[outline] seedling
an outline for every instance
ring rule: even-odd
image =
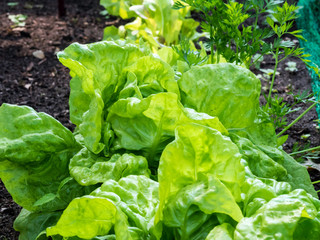
[[[274,73],[274,70],[272,69],[260,69],[261,72],[263,72],[263,75],[262,75],[264,79],[270,80],[272,77]],[[277,72],[274,74],[278,75],[281,73]]]
[[[287,119],[287,115],[294,112],[298,111],[300,108],[293,108],[295,104],[290,106],[288,103],[284,102],[282,97],[277,96],[276,94],[275,97],[271,99],[271,101],[269,107],[264,106],[264,110],[268,113],[273,122],[275,128],[281,128],[287,125],[288,124]]]
[[[11,27],[13,28],[18,27],[23,27],[25,26],[25,22],[27,18],[27,15],[20,14],[12,15],[11,14],[7,17],[14,23]]]
[[[297,72],[298,70],[296,66],[297,65],[296,62],[290,61],[286,63],[287,67],[285,69],[286,71],[293,72]]]

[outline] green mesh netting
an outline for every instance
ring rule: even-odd
[[[320,0],[299,0],[298,6],[303,7],[299,11],[300,16],[297,20],[298,29],[303,29],[303,34],[302,32],[303,37],[307,40],[307,42],[300,40],[300,46],[304,48],[304,52],[311,55],[310,60],[316,65],[320,66]],[[312,79],[312,88],[317,100],[319,100],[320,94],[320,80],[317,74],[310,68],[308,69]],[[320,105],[317,103],[317,112],[320,120]]]

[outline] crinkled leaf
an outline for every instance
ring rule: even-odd
[[[200,112],[204,112],[212,116],[217,116],[226,128],[244,128],[252,125],[256,119],[259,106],[259,98],[261,85],[259,80],[253,73],[248,70],[230,63],[219,63],[221,64],[216,64],[193,67],[182,75],[178,82],[181,92],[181,96],[183,105],[194,109]]]
[[[89,196],[82,196],[84,197],[74,199],[64,211],[61,217],[55,226],[47,228],[47,236],[59,235],[66,237],[76,236],[85,239],[90,239],[99,236],[107,235],[113,226],[117,237],[118,234],[119,239],[131,239],[128,229],[128,224],[125,215],[119,210],[118,210],[114,204],[105,198]]]
[[[242,137],[248,138],[251,142],[257,145],[261,145],[270,146],[274,148],[278,146],[277,142],[277,138],[274,126],[270,119],[269,115],[266,113],[261,109],[259,109],[257,116],[253,124],[241,129],[234,129],[230,132],[233,132]]]
[[[155,1],[149,0],[145,0],[142,5],[134,5],[129,9],[133,11],[145,22],[147,28],[151,30],[151,35],[159,37],[159,42],[168,45],[178,42],[179,35],[183,24],[183,19],[185,15],[185,11],[177,11],[172,9],[173,1],[169,0],[159,0]]]
[[[70,115],[71,121],[79,127],[79,132],[83,135],[86,147],[95,153],[101,152],[105,146],[101,138],[103,134],[103,122],[105,115],[104,109],[108,107],[117,97],[119,89],[123,87],[125,83],[125,78],[122,82],[119,78],[124,67],[134,63],[139,57],[144,56],[143,50],[136,46],[125,41],[109,42],[99,42],[86,45],[75,43],[71,45],[62,52],[58,52],[58,57],[61,62],[70,69],[70,75],[73,77],[70,84],[71,88],[69,103],[70,105]]]
[[[84,148],[76,154],[71,160],[69,167],[71,176],[75,178],[79,184],[86,186],[104,182],[110,179],[118,181],[120,178],[125,177],[131,175],[142,175],[149,176],[149,172],[147,160],[141,156],[137,156],[133,154],[115,154],[109,159],[104,157],[100,157],[92,153],[85,148]]]
[[[74,139],[72,133],[59,122],[50,116],[44,113],[39,113],[27,106],[20,106],[8,104],[2,104],[0,111],[0,161],[8,160],[19,164],[22,163],[31,163],[35,164],[48,158],[49,155],[69,149],[76,148],[77,144]]]
[[[16,202],[23,207],[30,211],[38,211],[63,209],[71,199],[62,199],[58,197],[60,189],[65,182],[63,181],[69,177],[68,165],[71,158],[78,150],[80,146],[75,140],[71,132],[50,116],[43,113],[38,113],[29,107],[25,107],[3,104],[0,109],[0,123],[2,130],[0,134],[1,149],[0,154],[0,176],[6,187]],[[83,188],[78,184],[75,190],[76,194],[82,194]]]
[[[246,217],[250,217],[261,207],[269,201],[274,198],[280,195],[290,193],[291,189],[292,189],[290,184],[285,182],[278,182],[272,179],[262,178],[255,178],[247,177],[245,184],[242,186],[243,208],[243,212]]]
[[[198,34],[196,30],[199,24],[198,22],[190,18],[186,18],[190,11],[190,6],[183,9],[177,10],[172,9],[173,4],[173,0],[145,0],[138,3],[139,0],[132,2],[124,0],[118,1],[117,3],[112,0],[102,0],[101,4],[105,6],[112,14],[119,15],[123,18],[134,15],[138,17],[132,22],[128,23],[124,26],[120,26],[118,31],[119,37],[129,39],[136,41],[141,38],[148,42],[155,50],[164,45],[170,46],[170,45],[179,43],[179,37],[186,38],[194,40],[204,35],[202,34]],[[111,36],[115,36],[115,30],[109,27],[105,29],[104,40]],[[130,6],[129,10],[126,6]],[[125,28],[125,32],[121,31]]]
[[[216,216],[211,214],[218,213],[222,213],[232,217],[238,221],[243,217],[240,209],[231,193],[225,185],[220,182],[217,178],[212,175],[205,176],[204,174],[198,181],[183,188],[175,195],[174,195],[168,199],[163,210],[163,222],[166,226],[174,230],[176,237],[175,239],[204,239],[212,229],[214,226],[219,224]]]
[[[108,121],[111,123],[116,135],[118,136],[120,145],[123,148],[130,150],[143,150],[151,166],[157,165],[154,159],[157,154],[161,153],[164,148],[169,142],[173,140],[175,128],[179,125],[191,122],[205,125],[217,129],[225,134],[227,132],[217,118],[202,113],[198,113],[191,109],[185,109],[178,100],[178,96],[173,93],[160,93],[141,100],[136,98],[120,99],[109,109]]]
[[[111,26],[105,27],[104,30],[103,36],[103,40],[118,40],[120,39],[119,32],[118,28],[113,25]]]
[[[206,175],[210,174],[215,176],[230,192],[230,196],[232,196],[234,209],[231,215],[235,220],[241,219],[242,215],[241,210],[237,206],[236,201],[240,200],[240,187],[244,180],[244,168],[240,162],[241,156],[236,145],[234,145],[228,137],[221,135],[221,133],[214,129],[196,124],[187,124],[182,126],[177,127],[175,135],[175,140],[166,147],[162,154],[158,171],[160,202],[158,221],[163,220],[162,212],[169,199],[186,186],[196,183],[200,179],[202,175]]]
[[[175,65],[177,65],[177,60],[181,57],[170,47],[163,47],[157,51],[157,56],[158,54],[160,58],[167,63],[172,67]]]
[[[159,236],[160,233],[154,227],[154,217],[159,203],[158,188],[158,183],[144,176],[131,175],[120,179],[118,182],[111,180],[104,182],[102,186],[94,191],[91,195],[105,198],[112,202],[128,216],[129,222],[131,227],[136,227],[141,230],[141,234],[143,235],[142,239],[149,239],[150,235]]]
[[[243,218],[237,226],[235,232],[235,240],[260,239],[277,239],[282,240],[294,239],[295,231],[298,229],[302,230],[299,225],[302,221],[306,220],[312,223],[309,227],[304,229],[305,238],[314,240],[319,239],[320,235],[319,209],[320,203],[318,199],[313,198],[303,190],[295,190],[289,194],[284,194],[272,199],[261,207],[257,211],[253,216]],[[317,226],[311,230],[310,226]]]
[[[212,230],[206,238],[205,240],[231,240],[235,239],[233,237],[234,233],[234,229],[231,225],[227,223],[223,223],[223,224],[217,226],[212,229]]]
[[[179,96],[179,89],[177,83],[174,78],[174,72],[170,66],[165,62],[161,60],[151,56],[146,56],[139,59],[133,64],[125,68],[124,71],[125,74],[130,72],[134,74],[136,78],[136,85],[138,86],[142,96],[145,97],[149,96],[149,95],[167,91],[167,92],[171,92],[175,93]],[[128,97],[133,97],[131,96],[125,96]]]
[[[270,157],[262,151],[248,139],[240,137],[234,134],[230,134],[232,141],[237,145],[242,156],[247,162],[250,169],[252,173],[258,177],[267,178],[280,179],[287,174],[286,169],[279,163]],[[276,148],[274,151],[278,151]]]
[[[114,16],[119,16],[123,19],[128,19],[134,17],[136,17],[136,14],[132,11],[130,10],[130,6],[140,4],[142,4],[143,0],[100,0],[100,5],[102,5],[108,12],[110,14]]]

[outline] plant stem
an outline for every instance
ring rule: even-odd
[[[255,9],[256,17],[255,18],[254,29],[256,29],[258,24],[258,18],[261,13],[260,11],[259,13],[259,8],[257,8]]]
[[[260,58],[264,56],[261,54],[260,55],[256,60],[251,63],[250,64],[248,68],[253,65],[258,61],[259,61]]]
[[[277,134],[277,138],[278,137],[284,133],[286,131],[297,122],[309,111],[319,102],[314,102],[313,104],[298,117],[285,128],[279,133]]]
[[[238,65],[238,57],[239,53],[238,44],[236,44],[236,65]]]
[[[271,95],[273,87],[276,74],[277,68],[279,61],[278,63],[279,50],[279,46],[276,50],[275,63],[274,71],[273,73],[272,80],[270,86],[267,102],[267,106],[268,108],[270,101],[271,103]]]
[[[294,155],[302,153],[316,150],[320,149],[320,146],[316,146],[318,147],[315,147],[303,150],[291,153],[288,155]]]
[[[214,52],[213,45],[213,37],[212,28],[212,24],[210,24],[210,34],[211,48],[211,64],[215,63],[213,61],[213,50]]]
[[[220,54],[218,48],[216,49],[217,55],[217,62],[215,63],[219,63],[220,61]]]
[[[320,183],[320,180],[316,180],[318,181],[312,182],[313,185],[319,183]]]

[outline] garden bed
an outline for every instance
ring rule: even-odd
[[[99,4],[98,0],[83,1],[77,0],[66,1],[67,17],[58,18],[56,1],[49,0],[43,1],[24,1],[20,0],[16,6],[7,6],[8,1],[2,1],[0,9],[0,63],[0,104],[7,103],[30,106],[37,111],[45,112],[56,118],[65,126],[70,129],[74,129],[74,125],[69,120],[68,100],[69,94],[69,71],[56,58],[56,52],[62,50],[73,42],[86,43],[96,42],[102,39],[103,29],[106,25],[119,25],[121,21],[115,18],[106,19],[98,13],[104,9]],[[280,96],[284,97],[289,103],[292,99],[288,94],[291,90],[295,93],[305,90],[311,91],[311,79],[305,66],[301,61],[293,58],[280,64],[275,82],[275,88]],[[302,145],[310,144],[311,147],[320,145],[319,131],[316,124],[317,115],[314,108],[309,113],[288,131],[289,138],[284,147],[287,152],[291,151],[294,143],[298,142]],[[0,180],[0,239],[18,239],[18,234],[13,230],[12,225],[20,210],[19,206],[15,204]],[[13,14],[23,14],[27,16],[26,25],[21,27],[12,28],[12,23],[7,16]],[[272,69],[274,65],[272,58],[265,58],[261,65],[261,69]],[[298,72],[292,72],[285,70],[287,61],[293,61],[297,63]],[[320,179],[319,171],[314,168],[309,168],[312,182]],[[288,118],[289,123],[307,108],[302,105],[302,109],[294,113]],[[34,57],[35,52],[40,50],[44,53],[44,57]],[[254,71],[256,75],[260,73],[259,69]]]

